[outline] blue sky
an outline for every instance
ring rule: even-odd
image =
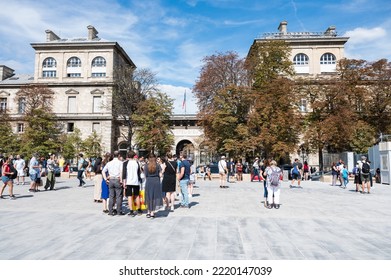
[[[309,31],[325,31],[328,26],[335,25],[339,35],[349,36],[350,40],[345,46],[345,56],[349,58],[361,58],[371,61],[383,58],[391,60],[391,0],[303,1],[284,1],[280,0],[268,1],[222,0],[180,0],[176,1],[160,0],[68,0],[64,1],[42,0],[0,0],[0,65],[6,65],[14,69],[17,74],[33,74],[34,60],[34,52],[29,43],[44,42],[46,38],[45,30],[50,29],[63,38],[87,37],[87,25],[93,25],[98,31],[101,38],[119,43],[139,68],[148,68],[155,72],[163,90],[175,99],[175,113],[184,113],[182,106],[184,92],[187,91],[187,113],[196,113],[195,99],[191,95],[191,89],[198,77],[203,58],[217,52],[236,51],[241,57],[245,57],[254,39],[266,32],[277,32],[278,25],[283,20],[288,21],[288,31],[294,32]]]

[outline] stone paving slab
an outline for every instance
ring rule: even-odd
[[[191,203],[191,209],[177,209],[172,213],[161,210],[154,220],[148,219],[144,215],[135,217],[123,216],[112,217],[102,213],[102,204],[93,203],[93,181],[88,181],[85,188],[77,187],[78,180],[58,178],[56,191],[29,193],[27,185],[15,187],[16,200],[0,199],[0,260],[175,260],[350,260],[391,260],[391,218],[391,186],[377,184],[370,195],[356,193],[352,184],[346,189],[331,186],[327,183],[306,181],[302,183],[303,188],[289,188],[289,182],[283,182],[281,193],[281,208],[277,210],[263,207],[263,184],[256,182],[229,183],[229,189],[220,189],[217,180],[209,181],[198,180]],[[8,198],[6,189],[4,193]]]

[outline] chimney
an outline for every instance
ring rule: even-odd
[[[0,65],[0,81],[2,81],[8,78],[13,76],[14,74],[14,70],[4,65]]]
[[[88,30],[88,40],[92,40],[98,38],[97,33],[98,35],[98,32],[92,25],[88,25],[90,26],[87,26]]]
[[[278,29],[280,32],[280,33],[285,34],[287,34],[287,21],[282,21],[279,26]]]
[[[330,26],[325,32],[324,34],[326,35],[335,36],[336,34],[336,27],[334,26]]]
[[[45,33],[46,31],[46,42],[48,42],[56,40],[60,40],[61,38],[57,36],[54,32],[50,30],[46,30]]]

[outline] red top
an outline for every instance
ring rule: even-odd
[[[8,174],[6,174],[11,172],[10,169],[9,164],[5,163],[3,167],[3,174],[1,175],[5,176],[9,175]]]

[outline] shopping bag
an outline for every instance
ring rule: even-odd
[[[147,206],[145,202],[145,192],[144,190],[140,190],[139,194],[140,206],[141,210],[146,210],[147,208]],[[135,200],[135,196],[133,196],[133,202],[132,209],[133,211],[138,210],[137,207]]]

